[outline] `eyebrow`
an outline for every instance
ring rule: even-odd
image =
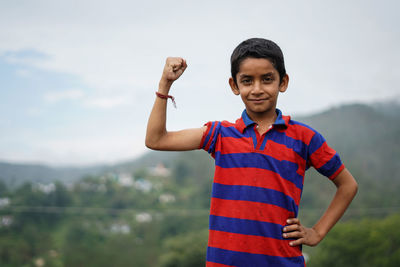
[[[245,78],[253,77],[251,75],[243,74],[242,73],[239,77],[240,79]]]
[[[252,75],[244,74],[240,74],[239,76],[240,80],[242,78],[246,78],[253,77]],[[268,72],[268,73],[263,74],[260,76],[272,76],[276,75],[272,72]]]

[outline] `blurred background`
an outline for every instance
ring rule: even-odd
[[[400,119],[399,60],[400,32],[397,1],[197,1],[21,1],[0,1],[0,266],[204,266],[207,237],[209,201],[214,167],[212,159],[205,151],[177,152],[151,152],[144,147],[145,128],[166,57],[181,56],[187,60],[189,66],[170,92],[176,97],[178,109],[169,108],[168,130],[201,126],[209,120],[236,120],[244,108],[240,99],[231,93],[228,84],[231,52],[240,42],[250,37],[263,37],[277,42],[284,52],[286,69],[290,77],[289,89],[279,97],[278,106],[282,111],[318,130],[338,152],[359,183],[359,193],[344,217],[317,248],[303,247],[308,266],[400,266],[400,174]],[[327,206],[335,190],[334,185],[313,170],[308,170],[299,214],[303,223],[312,227]]]

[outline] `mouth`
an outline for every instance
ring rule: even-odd
[[[260,98],[258,99],[249,99],[249,101],[257,103],[260,103],[269,99],[265,98]]]

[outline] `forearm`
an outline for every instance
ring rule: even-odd
[[[191,150],[199,148],[202,137],[207,127],[205,127],[169,132],[166,129],[166,119],[167,99],[156,97],[148,122],[146,134],[146,139],[145,143],[147,147],[156,150],[165,150],[174,151]],[[163,95],[168,95],[173,82],[181,76],[187,66],[186,61],[182,58],[167,58],[166,62],[160,82],[158,92]]]
[[[358,187],[356,182],[353,177],[347,169],[345,169],[335,178],[334,182],[337,187],[337,190],[329,206],[318,222],[312,227],[318,234],[322,240],[330,230],[337,222],[341,218],[355,196],[357,192]]]
[[[166,119],[167,99],[163,99],[159,97],[156,97],[152,110],[150,114],[147,126],[146,137],[146,146],[153,149],[157,149],[157,145],[162,138],[167,134],[166,127]],[[173,82],[171,82],[160,80],[158,92],[162,94],[167,95]]]
[[[347,169],[344,169],[333,181],[337,188],[336,193],[329,206],[318,222],[311,228],[304,227],[300,222],[298,218],[290,218],[287,220],[288,226],[285,226],[283,230],[283,238],[295,238],[296,240],[290,242],[291,247],[303,244],[313,246],[317,245],[342,216],[354,197],[357,191],[357,184],[353,177]]]

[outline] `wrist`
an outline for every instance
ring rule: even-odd
[[[168,94],[172,85],[173,81],[162,79],[161,79],[159,83],[159,85],[158,92],[162,94]]]
[[[312,228],[317,235],[320,241],[326,236],[327,232],[328,231],[323,231],[323,230],[318,228],[318,226],[316,226],[312,227]]]

